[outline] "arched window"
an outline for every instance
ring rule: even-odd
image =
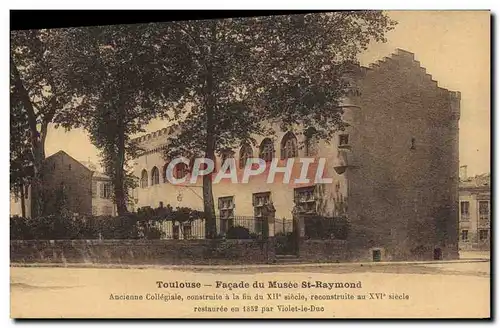
[[[189,171],[189,166],[182,162],[177,164],[176,164],[174,168],[174,178],[178,179],[182,179],[183,178],[187,175]]]
[[[152,168],[151,175],[151,185],[154,185],[159,184],[159,171],[157,167],[156,166]]]
[[[245,167],[248,160],[248,159],[253,157],[253,151],[251,146],[248,143],[244,143],[246,144],[243,144],[240,150],[239,161],[239,166],[240,168],[244,168]]]
[[[148,185],[148,174],[146,170],[144,169],[141,174],[141,183],[140,181],[141,188],[146,188]]]
[[[305,156],[316,156],[318,151],[318,143],[317,132],[315,128],[311,127],[309,127],[304,131],[305,141]]]
[[[221,152],[221,158],[220,165],[221,169],[227,159],[232,158],[234,158],[234,152],[231,150],[225,150]]]
[[[295,135],[291,132],[287,132],[283,137],[281,143],[281,159],[286,159],[291,158],[298,157],[298,152],[297,139]]]
[[[268,138],[265,138],[261,143],[260,148],[259,157],[266,162],[271,162],[274,155],[274,146],[272,140]]]

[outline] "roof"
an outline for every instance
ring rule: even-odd
[[[80,161],[80,163],[87,167],[87,168],[93,172],[93,178],[104,179],[110,179],[110,177],[102,172],[102,170],[99,165],[95,164],[89,160],[87,161]]]
[[[480,188],[490,188],[491,178],[490,173],[484,173],[486,174],[477,175],[460,181],[459,188],[461,189]]]
[[[81,165],[85,168],[90,171],[93,171],[90,169],[85,165],[81,162],[77,160],[73,157],[69,155],[69,154],[62,150],[59,150],[59,151],[45,158],[45,161],[49,160],[57,156],[61,155],[69,158],[75,162]]]

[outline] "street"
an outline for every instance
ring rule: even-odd
[[[459,263],[376,265],[309,266],[238,269],[166,269],[162,268],[132,269],[17,267],[11,267],[11,317],[76,318],[211,318],[215,317],[236,318],[286,317],[291,318],[319,317],[326,318],[412,318],[488,317],[490,298],[490,262],[463,262]]]

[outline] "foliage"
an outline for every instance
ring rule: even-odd
[[[11,240],[27,240],[31,239],[44,240],[71,239],[159,239],[164,237],[164,232],[157,228],[154,223],[140,218],[137,214],[129,213],[124,216],[111,217],[107,216],[74,216],[67,213],[56,215],[45,216],[35,219],[16,217],[11,217],[10,222],[10,236]]]
[[[233,226],[228,229],[228,230],[226,234],[226,239],[252,239],[252,237],[250,233],[248,228],[241,226]]]
[[[148,220],[158,222],[169,221],[182,223],[186,222],[190,222],[197,219],[204,219],[204,213],[200,211],[195,210],[186,207],[182,207],[174,209],[171,205],[168,204],[164,207],[159,207],[154,209],[150,207],[147,207],[139,209],[137,214],[140,219],[144,220]]]
[[[43,170],[43,162],[45,158],[45,143],[49,124],[54,121],[64,108],[69,106],[78,112],[78,107],[72,94],[67,81],[60,73],[61,66],[56,63],[61,54],[57,41],[60,36],[62,30],[43,30],[24,30],[11,32],[10,71],[11,122],[15,128],[11,130],[11,146],[14,151],[11,155],[11,164],[15,169],[14,177],[30,175],[32,182],[32,193],[36,195],[35,199],[34,213],[38,214],[43,212],[43,188],[42,184]],[[29,174],[21,172],[28,162],[32,162],[33,172]]]
[[[33,174],[32,168],[33,162],[33,157],[30,148],[30,138],[28,122],[26,113],[20,102],[11,102],[10,111],[10,191],[19,194],[19,188],[28,184]]]
[[[70,82],[75,93],[79,98],[81,110],[76,111],[71,108],[64,112],[57,121],[67,128],[82,127],[88,131],[92,142],[100,151],[103,166],[114,183],[114,197],[119,214],[127,213],[127,204],[130,190],[136,186],[127,163],[141,151],[130,137],[144,131],[143,127],[155,117],[170,118],[171,110],[176,111],[179,105],[178,100],[183,95],[178,91],[184,88],[184,72],[190,69],[183,64],[181,48],[160,49],[156,46],[159,38],[165,36],[165,32],[161,27],[150,24],[120,25],[72,28],[66,29],[60,41],[66,53],[60,59],[66,69],[63,73],[64,78]]]
[[[204,156],[212,160],[229,149],[236,149],[243,142],[255,143],[253,136],[273,134],[272,127],[262,124],[264,120],[279,123],[281,130],[288,130],[298,125],[315,127],[319,138],[330,138],[334,133],[345,126],[341,118],[342,111],[338,107],[340,99],[347,93],[349,86],[343,77],[360,52],[365,49],[371,40],[384,41],[384,34],[396,24],[388,18],[386,14],[378,11],[338,12],[243,18],[205,21],[190,21],[160,24],[171,34],[158,44],[162,49],[181,48],[183,53],[182,60],[191,69],[183,74],[187,86],[181,99],[191,104],[189,110],[179,121],[176,132],[170,139],[165,154],[166,159],[181,155],[188,156]],[[211,176],[203,176],[204,209],[208,219],[208,238],[215,234],[215,214]]]
[[[289,232],[283,233],[284,232],[280,232],[276,234],[275,235],[275,246],[276,254],[288,254],[292,253],[297,250],[295,248],[296,242],[295,238],[297,238],[295,234],[293,232]]]

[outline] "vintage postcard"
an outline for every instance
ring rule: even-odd
[[[10,318],[395,318],[490,318],[491,183],[490,178],[490,11],[381,11],[371,10],[251,15],[235,12],[234,17],[180,18],[175,20],[96,25],[11,29],[10,38]]]

